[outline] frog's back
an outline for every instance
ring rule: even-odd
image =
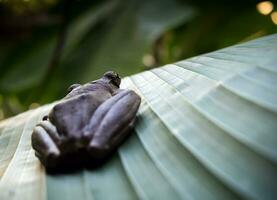
[[[79,95],[66,99],[54,106],[49,115],[49,119],[56,127],[60,135],[65,135],[69,138],[78,140],[82,135],[82,131],[84,127],[88,123],[97,107],[106,100],[111,97],[111,94],[100,90],[94,91],[87,93],[83,93]]]

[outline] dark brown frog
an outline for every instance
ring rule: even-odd
[[[35,150],[35,154],[47,169],[53,169],[83,165],[85,163],[96,164],[106,159],[122,142],[128,135],[133,127],[138,109],[141,101],[140,97],[133,90],[125,90],[119,89],[121,80],[117,73],[111,72],[106,72],[101,79],[87,83],[83,85],[75,84],[69,87],[67,96],[60,102],[56,104],[47,116],[40,122],[35,127],[32,134],[32,146]]]

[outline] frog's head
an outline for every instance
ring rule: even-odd
[[[107,72],[103,75],[103,78],[106,80],[108,80],[108,82],[114,85],[119,88],[121,81],[121,79],[117,73],[112,71],[109,71]]]
[[[118,74],[112,71],[109,71],[105,73],[102,78],[88,83],[83,85],[78,84],[74,84],[70,86],[67,90],[68,93],[66,97],[64,98],[70,98],[80,94],[86,93],[91,91],[95,91],[103,88],[107,89],[107,88],[113,92],[117,91],[119,88],[121,81],[121,79]]]

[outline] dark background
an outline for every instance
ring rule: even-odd
[[[249,0],[212,0],[208,1],[198,0],[110,0],[104,1],[88,0],[0,0],[0,120],[21,112],[58,99],[64,96],[69,85],[76,82],[83,83],[98,78],[106,71],[111,69],[118,72],[122,76],[129,75],[169,63],[222,48],[270,34],[276,33],[277,27],[274,18],[277,14],[277,3],[272,1],[265,4],[273,6],[269,13],[260,13],[267,9],[265,6],[261,12],[256,6],[262,1]]]

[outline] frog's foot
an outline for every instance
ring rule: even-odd
[[[32,146],[35,150],[35,154],[44,165],[48,168],[52,168],[56,167],[59,158],[61,154],[60,149],[59,151],[58,145],[60,140],[59,139],[58,133],[54,125],[49,122],[50,121],[44,120],[37,124],[33,131],[32,136]]]
[[[123,90],[112,97],[100,105],[95,112],[84,132],[84,137],[90,137],[90,141],[87,147],[88,152],[92,158],[99,159],[103,159],[110,154],[113,150],[117,148],[120,144],[129,134],[133,126],[135,120],[136,114],[140,104],[141,100],[139,96],[135,92],[131,90]]]

